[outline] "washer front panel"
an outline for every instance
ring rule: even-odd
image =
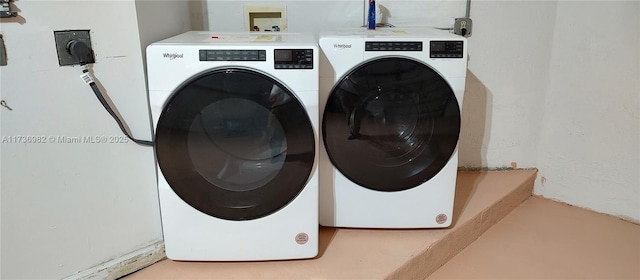
[[[428,66],[413,59],[401,57],[382,57],[365,62],[351,70],[338,81],[330,94],[324,111],[322,125],[324,143],[331,162],[345,176],[358,185],[377,191],[402,191],[418,186],[432,178],[446,165],[456,148],[460,130],[460,110],[454,92],[445,80],[438,73]]]
[[[313,168],[315,153],[315,141],[313,127],[305,108],[291,91],[276,80],[261,72],[248,69],[227,67],[210,70],[191,79],[178,88],[165,105],[156,126],[156,153],[162,174],[175,193],[186,203],[205,214],[227,220],[250,220],[270,215],[287,205],[303,190]]]

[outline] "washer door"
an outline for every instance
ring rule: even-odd
[[[313,168],[315,153],[315,141],[312,124],[304,107],[290,90],[274,79],[263,73],[241,68],[225,68],[210,71],[193,78],[177,89],[164,107],[156,128],[156,155],[162,173],[175,193],[188,204],[206,214],[226,220],[250,220],[266,216],[279,210],[293,200],[304,188]]]
[[[322,125],[324,145],[334,166],[347,178],[363,187],[379,191],[400,191],[415,187],[434,177],[446,164],[455,151],[460,131],[460,110],[453,90],[441,76],[427,65],[412,59],[396,57],[385,57],[363,63],[345,75],[335,86],[330,95],[325,108]]]

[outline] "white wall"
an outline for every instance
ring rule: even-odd
[[[468,76],[462,115],[463,119],[460,141],[460,167],[488,167],[492,168],[511,167],[525,168],[536,167],[536,148],[542,115],[542,106],[548,83],[551,52],[556,5],[556,1],[472,1],[471,16],[473,23],[473,35],[468,38],[469,48]],[[527,24],[513,25],[517,22],[522,22]]]
[[[640,220],[640,151],[638,103],[640,66],[638,38],[640,9],[636,1],[487,1],[472,0],[473,35],[469,39],[469,60],[467,86],[462,112],[462,128],[460,144],[460,166],[497,168],[510,167],[523,168],[540,167],[540,177],[536,184],[535,193],[602,212],[620,216],[636,221]],[[363,0],[332,1],[230,1],[208,0],[209,29],[219,31],[243,31],[242,4],[287,5],[289,31],[317,32],[322,29],[357,26],[363,23]],[[449,0],[415,1],[377,0],[378,4],[387,10],[388,21],[397,26],[426,26],[451,27],[454,18],[464,16],[465,1]]]
[[[537,182],[534,192],[538,194],[602,212],[624,217],[634,221],[640,221],[640,46],[640,1],[606,1],[601,2],[581,1],[577,2],[561,1],[558,5],[550,72],[550,82],[544,105],[544,116],[538,148],[537,166],[540,171],[540,178]]]
[[[248,1],[208,0],[209,30],[234,32],[244,31],[245,21],[243,6],[247,5],[252,6],[287,6],[288,32],[311,32],[316,33],[323,29],[345,27],[357,27],[363,25],[364,10],[364,0],[314,1],[276,1],[268,0]],[[442,0],[430,1],[411,1],[389,0],[387,1],[377,1],[378,7],[382,12],[384,20],[397,25],[407,26],[412,25],[446,27],[453,24],[453,18],[463,16],[465,11],[465,1],[446,1]]]
[[[255,6],[267,6],[271,5],[280,6],[286,6],[288,27],[287,31],[292,32],[317,32],[323,25],[332,26],[350,26],[354,25],[358,26],[362,24],[362,4],[358,1],[284,1],[280,2],[266,1],[214,1],[208,0],[209,26],[209,30],[225,32],[240,32],[244,31],[245,24],[244,19],[244,5]]]
[[[50,137],[67,136],[122,136],[114,121],[100,105],[90,88],[79,79],[79,67],[59,67],[52,30],[90,29],[96,61],[92,71],[129,126],[135,137],[149,140],[151,133],[142,56],[141,35],[134,1],[34,1],[24,0],[17,3],[23,23],[2,21],[1,26],[8,54],[8,65],[0,68],[1,99],[7,102],[13,111],[0,108],[1,137],[44,136],[48,143],[36,144],[3,142],[0,147],[1,179],[1,278],[6,279],[17,278],[34,279],[66,277],[157,242],[162,239],[156,188],[153,149],[132,144],[73,144],[51,143]],[[187,30],[190,24],[166,21],[158,26],[164,33]],[[153,20],[159,22],[175,9],[160,8],[148,11],[157,13]],[[178,17],[188,23],[188,14]]]

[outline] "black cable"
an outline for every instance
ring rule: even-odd
[[[152,146],[155,144],[151,141],[141,140],[133,138],[126,129],[122,121],[115,113],[104,97],[102,93],[99,88],[93,80],[90,80],[89,85],[98,99],[105,109],[113,118],[116,122],[123,133],[127,137],[134,142],[140,145]],[[68,51],[76,57],[84,68],[82,71],[85,75],[90,71],[86,67],[87,60],[91,54],[91,51],[85,43],[73,40],[67,44]]]
[[[133,138],[126,130],[123,123],[120,119],[115,113],[105,99],[95,82],[91,82],[89,85],[92,89],[96,96],[107,112],[111,115],[118,125],[121,130],[129,139],[138,144],[143,145],[150,146],[154,146],[152,141],[141,140]],[[83,73],[89,72],[86,68]]]

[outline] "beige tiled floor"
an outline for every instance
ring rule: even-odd
[[[523,203],[428,278],[429,280],[442,279],[640,279],[640,226],[606,215],[536,197],[532,197]]]

